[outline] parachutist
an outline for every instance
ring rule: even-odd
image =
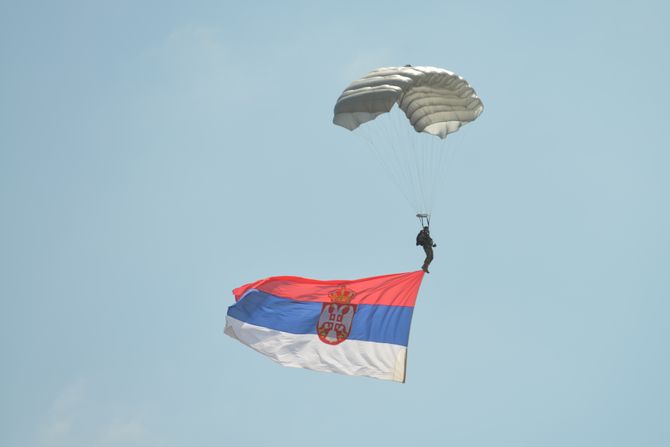
[[[428,268],[433,259],[433,249],[436,245],[430,235],[429,228],[428,226],[424,226],[422,230],[418,234],[416,238],[416,246],[422,246],[426,254],[426,257],[422,266],[422,270],[427,273],[429,273]]]

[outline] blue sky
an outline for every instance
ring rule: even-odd
[[[421,2],[421,6],[383,2],[55,2],[4,2],[0,2],[0,350],[0,443],[4,446],[107,446],[334,445],[585,446],[661,446],[670,443],[668,292],[670,288],[669,138],[667,133],[668,7],[658,0],[616,4],[600,1]],[[406,385],[283,368],[222,334],[223,320],[234,287],[267,276],[285,274],[327,279],[354,278],[418,269],[423,259],[413,240],[418,227],[411,210],[359,139],[331,124],[333,103],[346,84],[376,67],[409,64],[449,68],[468,78],[486,105],[482,117],[467,127],[434,210],[432,232],[439,245],[433,266],[422,287],[412,324]]]

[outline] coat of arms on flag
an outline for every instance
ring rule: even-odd
[[[353,291],[347,290],[345,286],[342,286],[334,292],[329,293],[331,303],[324,303],[317,326],[317,332],[319,339],[325,343],[332,345],[336,345],[346,340],[349,336],[356,309],[356,305],[350,303],[355,295]]]

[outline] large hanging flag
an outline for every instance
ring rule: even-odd
[[[242,286],[233,291],[237,303],[229,307],[226,319],[225,333],[285,366],[305,368],[320,371],[365,376],[400,382],[405,382],[406,356],[411,320],[416,299],[424,272],[417,271],[353,280],[334,280],[324,281],[288,276],[271,277]]]

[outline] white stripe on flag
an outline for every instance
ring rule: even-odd
[[[405,372],[406,346],[355,340],[347,340],[338,345],[329,345],[321,341],[316,334],[292,334],[246,323],[226,315],[225,333],[285,366],[303,368],[325,372],[332,372],[349,375],[358,375],[399,382],[404,382]]]

